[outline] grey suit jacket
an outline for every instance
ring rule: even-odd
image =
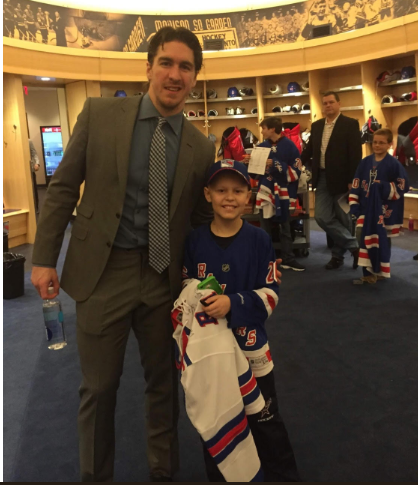
[[[62,161],[51,180],[39,219],[32,261],[34,265],[56,265],[66,228],[79,198],[80,186],[85,180],[84,194],[78,208],[61,278],[61,286],[75,301],[83,301],[90,296],[106,266],[118,228],[125,198],[131,140],[141,98],[136,97],[120,98],[89,98],[79,116]],[[169,208],[171,262],[169,268],[170,285],[173,298],[177,298],[181,290],[181,274],[185,239],[192,227],[209,221],[212,215],[210,206],[204,198],[203,191],[208,170],[215,158],[215,145],[189,122],[184,120],[178,160]]]

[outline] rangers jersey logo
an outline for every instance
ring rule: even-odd
[[[283,172],[283,168],[279,161],[274,161],[274,165],[275,167],[280,173]]]
[[[384,218],[389,218],[391,215],[393,211],[388,209],[388,205],[382,205],[382,207]]]
[[[275,154],[277,151],[277,146],[275,145],[272,146],[272,150]]]
[[[226,168],[233,168],[234,166],[234,160],[230,159],[225,159],[221,161],[221,167]]]

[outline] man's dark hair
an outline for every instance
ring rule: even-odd
[[[334,96],[336,101],[339,102],[340,100],[338,93],[337,93],[334,91],[329,91],[325,92],[322,96],[322,98],[333,95]]]
[[[373,133],[373,139],[375,135],[385,136],[386,138],[388,143],[392,143],[393,139],[393,134],[391,130],[386,128],[381,128],[383,129],[378,129],[377,131]]]
[[[283,127],[282,119],[279,117],[266,117],[268,118],[264,118],[260,124],[263,127],[265,127],[269,129],[273,129],[274,127],[276,135],[277,134],[281,134],[282,132],[282,125]]]
[[[182,42],[192,50],[194,55],[194,64],[196,75],[198,74],[201,69],[203,60],[202,49],[198,39],[194,33],[187,29],[182,27],[174,28],[170,26],[166,26],[159,30],[153,37],[149,45],[148,52],[148,62],[152,65],[159,46],[163,47],[164,43],[173,42],[173,41]]]

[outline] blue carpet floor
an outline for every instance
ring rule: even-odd
[[[311,231],[311,255],[300,261],[308,265],[305,273],[284,272],[279,308],[267,323],[282,416],[286,424],[303,481],[418,481],[418,461],[415,456],[418,445],[418,317],[418,263],[411,259],[415,252],[393,247],[392,278],[372,286],[353,286],[350,281],[361,272],[351,270],[351,260],[346,260],[345,267],[329,272],[323,268],[329,257],[323,232]],[[71,482],[79,479],[76,421],[80,372],[75,339],[75,305],[63,291],[61,295],[69,345],[61,351],[48,351],[44,337],[41,301],[30,284],[30,273],[25,274],[25,296],[4,302],[4,481],[42,482]],[[136,342],[132,335],[128,344],[124,372],[118,397],[115,481],[148,481],[148,472],[145,458],[143,389],[144,385]],[[182,408],[179,426],[181,445],[181,469],[177,481],[206,481],[199,441]]]

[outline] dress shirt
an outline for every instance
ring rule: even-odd
[[[151,141],[159,119],[161,115],[153,104],[148,94],[145,94],[140,104],[137,120],[133,131],[127,181],[125,200],[119,228],[113,246],[126,249],[148,246],[148,209],[149,197],[148,193],[149,177],[149,158]],[[173,186],[179,150],[184,116],[182,111],[177,114],[166,118],[167,122],[162,128],[166,141],[166,155],[168,198],[170,198]]]
[[[325,120],[324,129],[323,128],[321,147],[320,168],[325,170],[325,155],[329,141],[330,138],[336,122],[340,114],[338,114],[338,115],[332,122],[328,123],[326,118]]]

